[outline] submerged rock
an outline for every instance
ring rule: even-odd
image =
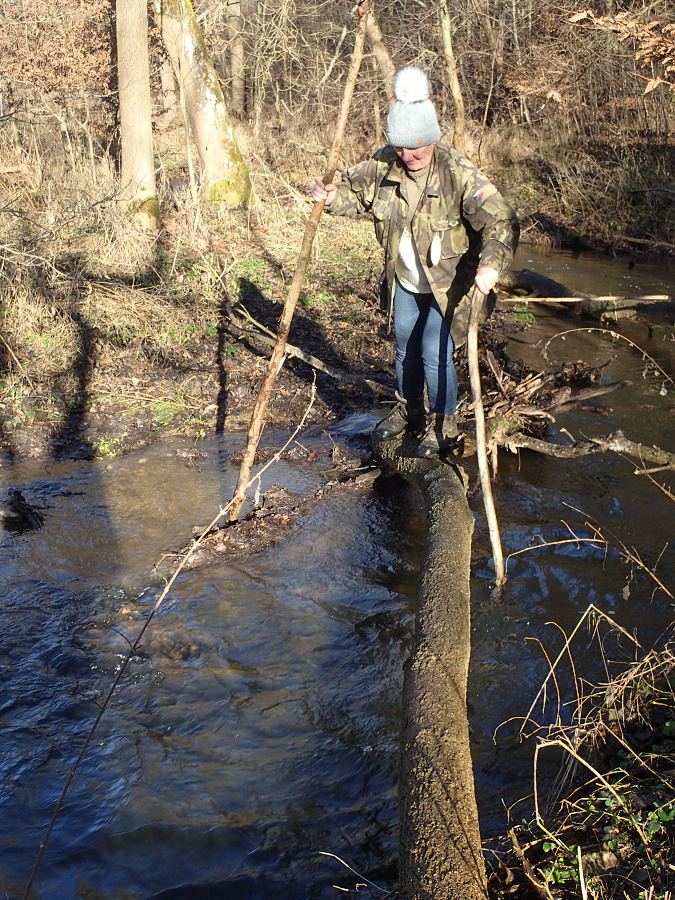
[[[38,510],[30,505],[19,489],[11,488],[8,492],[8,496],[0,505],[0,522],[3,529],[10,530],[40,530],[44,524],[44,518]]]

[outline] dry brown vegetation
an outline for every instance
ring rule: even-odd
[[[531,822],[514,826],[509,834],[513,849],[501,857],[492,876],[493,895],[499,898],[527,895],[558,900],[581,897],[591,900],[671,900],[675,886],[675,873],[671,862],[675,843],[674,775],[675,771],[675,700],[672,688],[675,669],[672,634],[666,635],[658,647],[646,652],[635,639],[601,611],[591,605],[565,640],[556,659],[548,659],[550,672],[521,727],[520,734],[537,735],[533,779],[535,814]],[[574,653],[578,640],[587,639],[590,631],[606,671],[606,681],[591,685],[575,665]],[[558,779],[548,788],[540,770],[552,756],[560,760]],[[550,724],[536,724],[539,717]]]
[[[112,452],[152,439],[158,428],[175,428],[192,437],[210,432],[214,427],[243,430],[265,365],[267,347],[229,329],[228,307],[240,303],[273,331],[310,204],[282,175],[277,175],[255,156],[252,169],[260,202],[255,210],[230,210],[216,206],[200,208],[168,173],[174,150],[166,139],[160,199],[167,214],[157,239],[129,226],[114,202],[114,175],[106,159],[91,162],[84,147],[74,154],[74,168],[60,146],[46,140],[32,148],[29,158],[7,142],[0,156],[6,163],[2,180],[7,205],[1,219],[0,344],[3,445],[6,452],[26,454]],[[335,225],[341,248],[325,245],[320,234],[291,338],[330,365],[365,372],[371,368],[358,356],[366,346],[383,361],[390,349],[380,338],[381,320],[374,301],[379,258],[368,223],[342,220]],[[271,419],[289,420],[304,408],[310,368],[289,364]],[[340,410],[340,389],[333,398],[331,380],[326,378],[314,411],[318,419]]]

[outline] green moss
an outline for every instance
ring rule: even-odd
[[[210,185],[207,192],[206,199],[211,202],[224,203],[229,206],[254,206],[256,200],[248,168],[245,163],[237,145],[233,143],[230,148],[231,173],[225,178],[219,180]]]
[[[157,231],[160,223],[160,207],[158,197],[152,196],[129,205],[127,212],[129,217],[133,222],[146,230]]]

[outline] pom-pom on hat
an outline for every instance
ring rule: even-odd
[[[430,98],[429,82],[426,74],[420,67],[406,66],[397,71],[393,80],[393,86],[395,101],[389,112],[387,120],[387,137],[392,146],[414,149],[434,143],[440,139],[440,130],[434,106]]]

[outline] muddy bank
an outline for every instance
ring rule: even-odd
[[[5,393],[0,404],[0,452],[5,463],[14,458],[86,458],[113,456],[132,451],[165,436],[184,436],[187,446],[198,447],[200,439],[214,434],[246,432],[255,399],[267,367],[270,346],[252,330],[243,334],[223,316],[216,334],[185,342],[168,354],[146,353],[143,347],[118,348],[95,334],[90,343],[86,383],[73,400],[48,376],[31,375],[30,391],[13,397]],[[315,383],[315,397],[306,424],[325,429],[355,411],[387,412],[395,390],[393,334],[373,295],[374,284],[364,286],[360,296],[336,297],[297,312],[290,335],[291,344],[330,367],[339,377],[333,377],[299,358],[286,358],[267,412],[266,427],[293,428],[306,412]],[[246,299],[246,308],[262,326],[274,331],[280,306],[257,292]],[[516,322],[511,309],[496,310],[489,322],[493,331],[504,333],[525,328],[527,324]]]
[[[196,445],[202,437],[225,432],[245,432],[257,393],[267,366],[269,347],[253,335],[239,335],[224,318],[217,334],[177,346],[170,356],[144,353],[142,348],[119,349],[100,339],[91,341],[88,380],[75,399],[59,399],[60,392],[51,379],[32,376],[28,396],[2,397],[0,416],[4,424],[0,437],[3,458],[84,458],[119,455],[147,444],[162,436],[180,435]],[[394,393],[392,342],[381,313],[365,300],[350,302],[349,312],[358,322],[358,328],[345,329],[343,320],[336,317],[340,301],[335,299],[330,308],[299,312],[290,339],[298,346],[340,371],[379,380],[386,396]],[[294,427],[307,409],[316,377],[316,394],[307,423],[327,426],[356,409],[369,408],[380,404],[380,395],[364,387],[337,381],[298,359],[287,359],[278,379],[267,417],[267,426]],[[267,328],[275,328],[279,307],[262,296],[248,298],[247,306]]]

